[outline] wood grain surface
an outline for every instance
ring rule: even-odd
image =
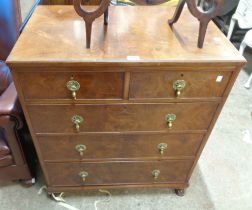
[[[102,105],[103,104],[83,105],[32,105],[27,107],[35,133],[76,133],[75,127],[71,120],[73,115],[78,115],[84,118],[84,122],[80,126],[80,132],[118,132],[141,131],[165,131],[174,130],[178,131],[185,130],[201,130],[205,131],[208,129],[218,105],[217,103],[182,103],[178,104],[124,104]],[[174,121],[172,129],[169,128],[165,119],[167,114],[175,114],[178,118]]]
[[[97,134],[71,135],[43,135],[38,137],[39,144],[43,154],[44,160],[48,162],[82,161],[113,159],[141,159],[145,158],[154,159],[152,158],[161,159],[167,158],[174,159],[180,159],[193,158],[196,154],[204,134],[175,134],[161,133],[115,134]],[[83,156],[80,156],[79,152],[75,149],[76,145],[85,145],[86,147]],[[167,148],[162,155],[157,145],[161,143],[167,143]]]
[[[186,82],[186,86],[181,92],[180,98],[202,98],[221,97],[230,79],[232,72],[222,72],[217,70],[212,72],[204,71],[192,71],[194,72],[180,70],[182,71],[151,72],[146,73],[136,72],[132,73],[131,77],[130,92],[130,98],[142,99],[151,98],[177,98],[175,90],[173,88],[173,83],[178,80],[183,80]],[[219,82],[218,78],[222,78]]]
[[[109,25],[107,29],[103,27],[103,18],[99,18],[93,25],[92,42],[91,49],[86,49],[84,36],[85,30],[83,21],[75,12],[73,6],[60,6],[39,6],[26,27],[8,60],[8,63],[20,63],[29,62],[29,65],[42,64],[48,66],[52,63],[83,63],[106,63],[110,62],[123,63],[147,62],[160,63],[182,63],[207,62],[211,63],[226,62],[234,63],[239,62],[245,62],[244,58],[240,55],[235,48],[218,29],[213,23],[210,22],[205,40],[204,49],[197,49],[198,22],[186,9],[179,20],[179,24],[174,25],[173,32],[166,21],[173,15],[174,8],[170,7],[155,6],[151,7],[140,6],[134,7],[122,7],[118,6],[110,8],[109,20]]]
[[[26,99],[72,99],[71,91],[67,87],[67,82],[71,80],[71,77],[80,84],[80,88],[77,92],[77,99],[123,99],[124,74],[122,73],[111,72],[105,73],[101,72],[99,73],[85,72],[87,73],[75,72],[59,72],[61,73],[50,71],[52,72],[23,72],[20,76],[20,83]]]
[[[191,167],[192,161],[186,160],[180,161],[152,161],[130,162],[126,161],[122,162],[115,162],[93,163],[78,163],[46,164],[47,169],[49,173],[51,186],[74,186],[97,185],[107,185],[111,184],[116,185],[128,184],[165,183],[181,183],[185,182],[186,176],[189,169]],[[80,171],[84,171],[88,172],[88,176],[84,183],[82,179],[79,175]],[[154,170],[160,170],[160,176],[156,179],[153,178],[152,171]]]
[[[185,8],[178,24],[174,25],[173,32],[166,21],[173,15],[174,8],[156,6],[150,7],[110,7],[110,21],[107,31],[103,26],[103,18],[99,18],[94,24],[91,49],[86,49],[83,22],[76,14],[72,6],[38,6],[8,59],[10,65],[21,104],[30,129],[49,192],[56,192],[91,189],[133,187],[170,187],[182,190],[187,187],[194,168],[201,154],[241,68],[246,61],[211,21],[209,25],[203,49],[197,49],[198,21],[193,18]],[[73,100],[65,84],[72,77],[80,83],[81,88],[77,93],[77,100]],[[178,99],[175,95],[172,83],[177,80],[186,80],[186,85]],[[75,114],[84,117],[84,122],[80,124],[80,132],[78,133],[71,119]],[[172,113],[177,117],[170,130],[165,120],[165,116]],[[87,148],[82,158],[75,148],[76,144],[84,144]],[[166,143],[168,147],[162,156],[156,146],[160,143]],[[82,171],[87,171],[89,175],[84,183],[78,174]],[[161,173],[158,179],[154,180],[151,172],[157,168]]]

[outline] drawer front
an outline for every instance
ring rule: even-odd
[[[20,84],[22,88],[25,99],[68,99],[73,100],[72,92],[67,88],[67,84],[71,79],[73,75],[73,80],[78,82],[80,86],[79,90],[76,91],[76,99],[121,99],[123,94],[123,87],[124,73],[108,72],[97,72],[93,73],[89,72],[80,73],[60,72],[39,72],[35,73],[29,72],[23,72],[19,74]]]
[[[181,104],[133,104],[93,105],[30,105],[28,108],[33,127],[36,133],[76,133],[77,131],[76,127],[78,124],[80,132],[108,132],[131,131],[153,131],[176,130],[206,130],[210,123],[217,107],[217,103],[185,103]],[[176,119],[170,125],[170,129],[166,121],[166,116],[169,114],[176,114]],[[72,117],[76,115],[83,117],[83,122],[75,124],[72,121]]]
[[[195,156],[204,134],[124,134],[87,134],[85,135],[51,136],[38,137],[44,160],[55,161],[69,161],[95,159],[114,159],[141,158],[145,157],[150,158],[156,157],[157,158],[173,157],[174,158],[179,157],[183,158]]]
[[[160,183],[181,183],[185,182],[188,173],[194,161],[184,161],[171,161],[129,162],[114,162],[92,163],[60,163],[56,164],[50,163],[46,164],[46,167],[49,174],[50,185],[55,186],[75,186],[96,185],[131,184]],[[155,170],[159,170],[160,174],[155,179],[152,173]],[[80,174],[81,172],[86,172],[84,181]]]
[[[132,73],[131,77],[130,88],[130,98],[134,99],[155,98],[177,98],[177,91],[173,87],[174,82],[180,80],[185,80],[185,86],[180,92],[179,98],[199,98],[220,97],[222,96],[230,79],[232,72],[221,72],[216,71],[212,72],[208,71],[188,71],[184,72],[180,71],[166,71],[162,72],[149,72],[145,73],[139,72]]]

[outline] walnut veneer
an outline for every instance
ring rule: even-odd
[[[107,29],[103,27],[103,17],[94,22],[91,49],[86,49],[83,22],[75,12],[73,6],[38,6],[8,59],[18,92],[40,161],[50,193],[86,189],[130,187],[169,187],[177,189],[179,196],[188,185],[190,177],[239,72],[245,60],[221,33],[213,23],[209,24],[204,49],[196,48],[198,23],[186,9],[182,14],[180,24],[174,25],[173,32],[166,22],[174,12],[174,8],[160,7],[110,7],[110,23]],[[80,88],[74,94],[66,87],[69,80],[75,80],[80,84]],[[184,80],[186,86],[180,91],[174,89],[174,82]],[[73,123],[72,118],[77,115],[81,116],[83,121]],[[167,114],[173,114],[177,117],[171,121]]]

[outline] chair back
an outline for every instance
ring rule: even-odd
[[[5,61],[8,56],[10,53],[19,35],[19,28],[21,24],[21,18],[19,0],[0,0],[0,60]]]
[[[235,13],[232,18],[236,19],[238,21],[239,27],[243,29],[247,29],[252,28],[252,0],[240,0],[237,8]]]
[[[239,2],[239,0],[225,0],[224,3],[224,4],[219,16],[223,16],[228,14],[229,13],[233,11],[233,13],[235,9],[236,9]]]

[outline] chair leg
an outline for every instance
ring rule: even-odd
[[[243,40],[242,42],[239,49],[239,52],[242,56],[247,45]],[[244,85],[245,88],[249,89],[250,87],[250,86],[252,79],[252,72],[248,80]]]
[[[205,37],[208,24],[210,20],[208,21],[200,22],[199,34],[198,39],[198,47],[201,48],[203,47],[203,45]]]
[[[239,49],[239,52],[242,56],[247,45],[246,44],[243,40],[242,42]]]
[[[35,178],[28,178],[30,179],[21,180],[22,183],[24,187],[30,187],[35,184]]]
[[[234,29],[235,26],[237,21],[236,20],[232,18],[230,24],[228,32],[227,37],[229,40],[231,39]]]
[[[93,21],[88,22],[90,21],[85,21],[86,29],[86,48],[90,49],[88,48],[90,48],[91,40],[92,27]]]
[[[178,20],[180,16],[186,1],[187,0],[180,0],[177,7],[175,12],[173,18],[168,21],[169,25],[171,26],[178,21]]]
[[[245,88],[249,89],[250,87],[250,85],[252,81],[252,72],[248,80],[244,85]]]
[[[104,25],[108,25],[108,11],[109,13],[108,9],[109,11],[108,7],[104,13]]]

